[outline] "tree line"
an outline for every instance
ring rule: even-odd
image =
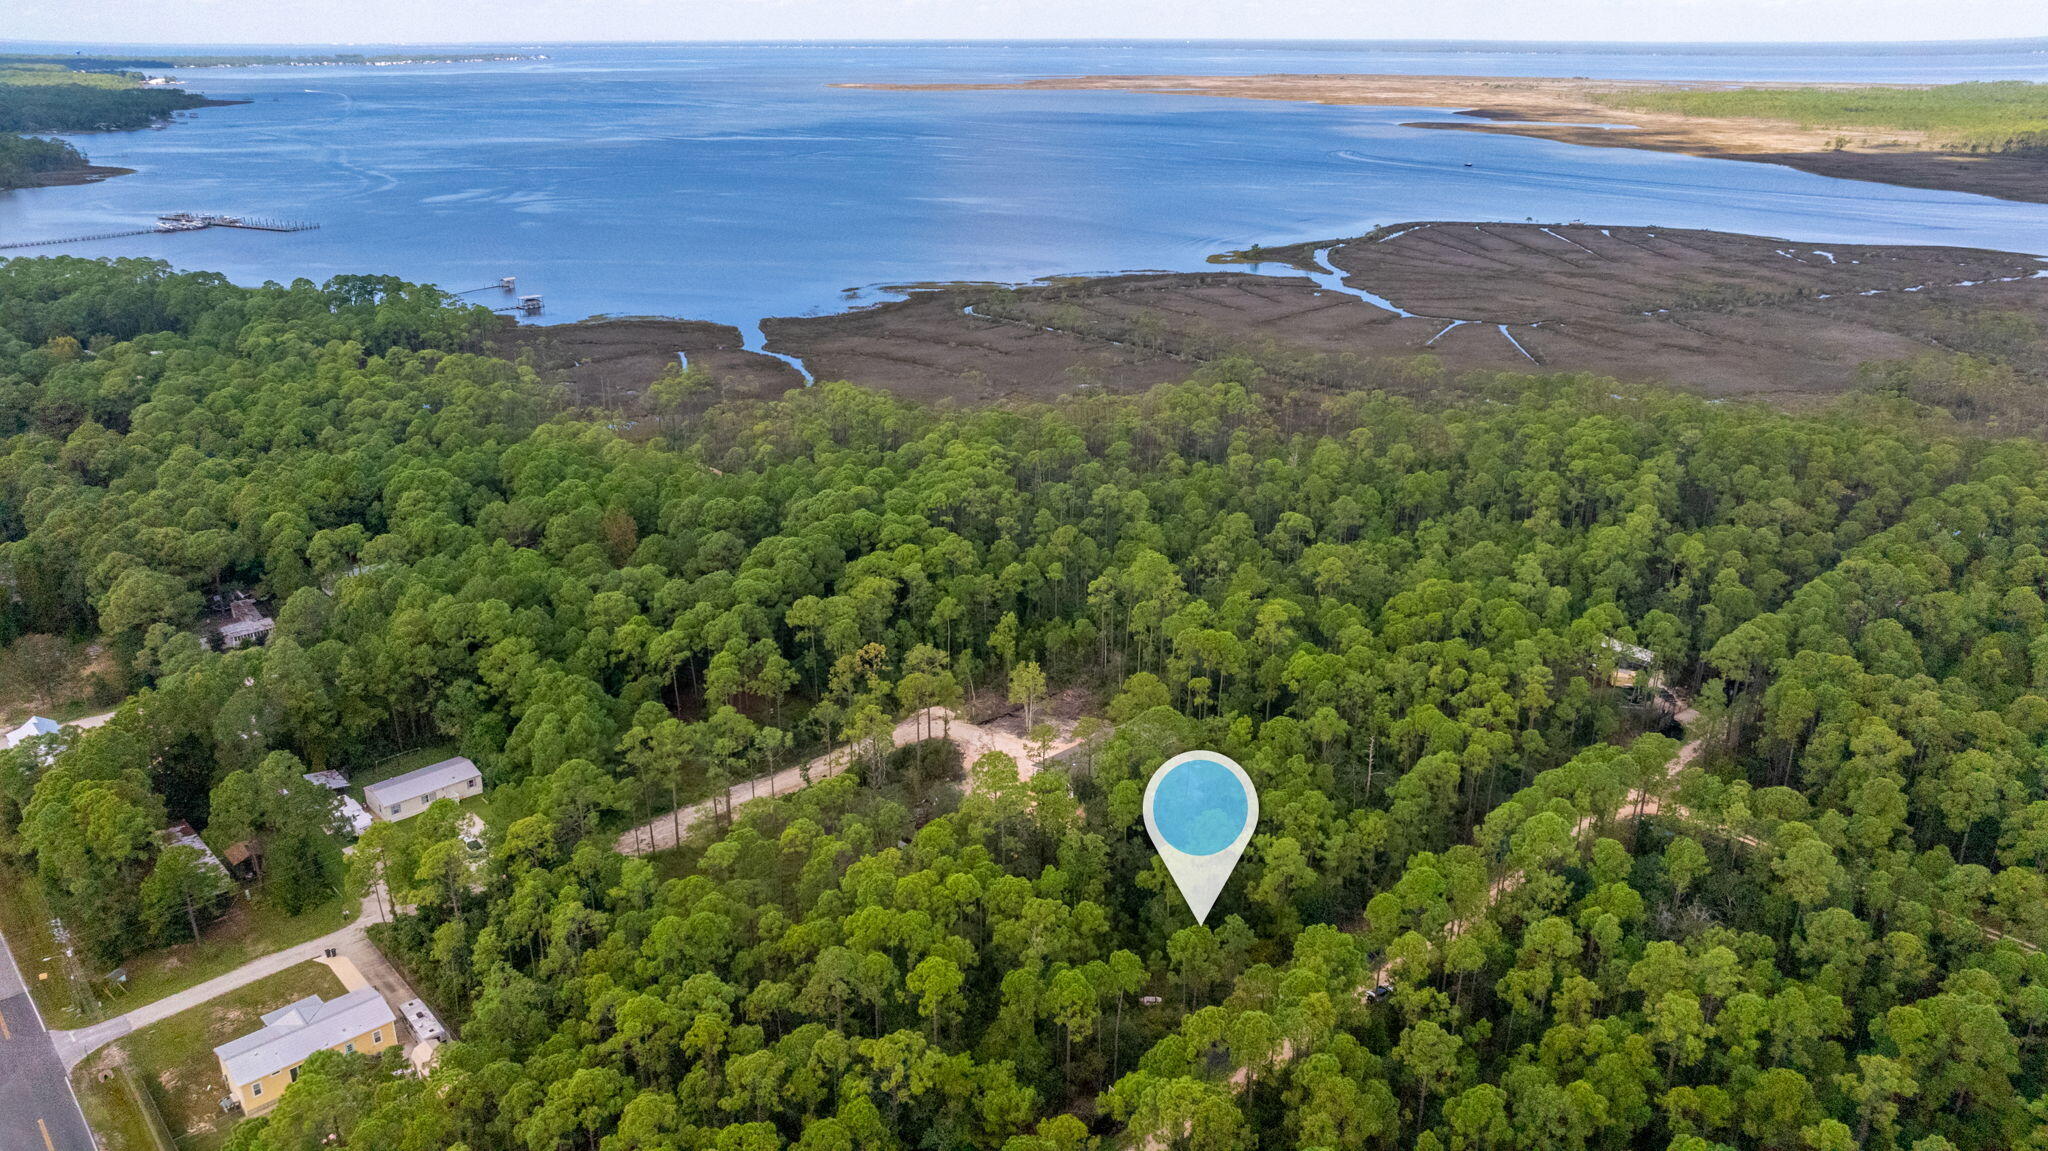
[[[0,265],[0,560],[13,586],[5,632],[100,635],[133,680],[134,698],[49,767],[16,753],[0,773],[0,845],[32,865],[60,913],[96,909],[81,942],[114,960],[184,897],[149,833],[168,817],[263,845],[273,865],[388,897],[402,910],[382,940],[462,1031],[424,1082],[341,1056],[312,1063],[270,1117],[236,1129],[241,1151],[321,1145],[409,1148],[1091,1148],[1119,1140],[1180,1148],[2011,1148],[2040,1132],[2048,985],[2043,916],[2048,451],[1858,409],[1802,417],[1569,376],[1474,377],[1457,403],[1288,390],[1227,364],[1150,393],[970,412],[922,408],[842,384],[716,406],[641,438],[578,411],[524,366],[478,353],[490,316],[396,281],[365,277],[244,289],[149,262],[50,259]],[[1206,927],[1192,926],[1142,831],[1142,783],[1164,757],[1199,746],[1232,754],[1260,786],[1263,825]],[[319,808],[291,780],[440,740],[484,767],[499,818],[480,854],[465,845],[452,807],[373,829],[343,866],[320,847]],[[1079,685],[1096,693],[1114,732],[1062,765],[946,761],[886,744],[896,718],[933,701]],[[703,820],[671,855],[624,859],[611,848],[620,826],[829,744],[854,745],[857,770]],[[1642,644],[1698,709],[1703,753],[1653,814],[1622,799],[1662,777],[1677,745],[1653,707],[1613,683],[1611,638]],[[192,633],[205,594],[247,586],[278,605],[268,647],[214,653]]]

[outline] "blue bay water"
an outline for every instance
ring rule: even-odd
[[[310,219],[322,229],[288,236],[217,230],[33,249],[33,254],[148,255],[248,283],[359,272],[391,273],[461,291],[516,274],[521,290],[545,294],[549,322],[600,313],[681,315],[751,326],[759,317],[827,312],[887,297],[886,285],[939,280],[1021,281],[1054,274],[1198,268],[1217,250],[1352,234],[1409,219],[1571,220],[1754,232],[1808,241],[1961,244],[2048,254],[2048,206],[1828,179],[1769,165],[1401,127],[1446,110],[1348,107],[1121,93],[899,92],[835,89],[835,82],[989,81],[1095,73],[1407,72],[1624,78],[1915,81],[2048,78],[2048,55],[2039,41],[2013,46],[1875,50],[1533,48],[1268,44],[674,45],[543,47],[547,60],[394,67],[201,69],[180,74],[188,88],[250,104],[201,110],[166,130],[74,137],[96,162],[135,168],[138,174],[87,186],[0,193],[0,243],[144,227],[161,211],[192,210]]]

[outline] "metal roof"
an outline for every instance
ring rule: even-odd
[[[6,733],[4,737],[5,747],[12,748],[29,739],[58,734],[61,727],[56,721],[42,716],[32,716],[28,721]]]
[[[199,852],[203,862],[225,876],[229,873],[221,860],[203,840],[189,822],[180,820],[161,833],[167,847],[172,845],[189,847]]]
[[[395,1013],[374,987],[365,986],[328,1002],[314,995],[262,1016],[264,1028],[213,1049],[223,1066],[231,1086],[249,1083],[298,1065],[315,1052],[331,1048],[379,1027],[395,1026]]]
[[[467,778],[480,778],[480,772],[472,761],[465,757],[456,757],[364,787],[365,801],[380,808],[432,793]]]
[[[1634,660],[1645,665],[1655,661],[1655,653],[1647,648],[1610,637],[1603,641],[1604,647],[1622,657]]]
[[[343,795],[338,798],[341,816],[348,821],[352,830],[357,836],[367,831],[373,820],[365,807],[350,796]]]

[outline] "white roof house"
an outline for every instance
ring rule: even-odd
[[[330,769],[302,774],[302,778],[308,781],[333,791],[345,791],[350,786],[347,778],[338,771]]]
[[[374,821],[372,817],[363,805],[350,796],[342,795],[339,799],[339,807],[342,818],[348,822],[354,835],[361,836]]]
[[[213,1049],[231,1085],[255,1082],[304,1062],[308,1057],[395,1022],[395,1013],[374,987],[365,986],[327,1002],[313,995],[262,1016],[264,1028]]]
[[[0,744],[9,749],[13,748],[28,740],[58,734],[62,727],[58,722],[43,716],[31,716],[28,721],[0,736]]]
[[[481,773],[474,763],[466,757],[456,757],[364,787],[364,804],[374,817],[389,820],[403,819],[423,811],[435,801],[444,798],[458,800],[482,793]]]
[[[1655,653],[1649,649],[1615,638],[1609,637],[1603,641],[1603,647],[1614,653],[1624,662],[1632,662],[1640,667],[1646,667],[1655,661]]]

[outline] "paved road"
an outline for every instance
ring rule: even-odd
[[[0,939],[0,1147],[10,1151],[95,1151],[95,1143],[73,1093],[66,1069],[56,1050],[52,1034],[47,1032],[4,939]]]
[[[350,956],[374,950],[364,931],[370,924],[383,921],[382,907],[374,896],[366,900],[356,920],[336,932],[258,958],[216,978],[166,996],[113,1019],[79,1029],[51,1032],[51,1039],[64,1068],[74,1067],[99,1048],[125,1035],[295,965],[324,957],[328,947]],[[0,1142],[0,1150],[15,1151],[12,1143]]]

